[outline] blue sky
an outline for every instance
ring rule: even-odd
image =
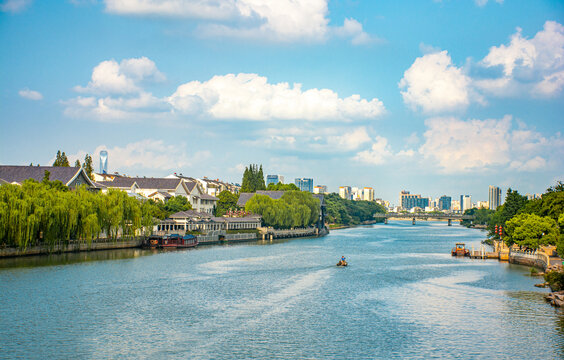
[[[281,174],[289,181],[297,177],[310,177],[334,191],[341,185],[374,187],[376,196],[396,202],[400,189],[428,196],[471,194],[474,200],[487,200],[488,185],[517,188],[522,193],[539,193],[564,177],[564,5],[561,1],[473,0],[414,1],[242,0],[74,0],[64,1],[0,0],[0,85],[0,164],[50,164],[59,148],[75,159],[92,153],[96,163],[99,150],[108,149],[110,170],[131,175],[164,176],[174,171],[196,177],[209,176],[239,183],[245,164],[262,163],[266,173]]]

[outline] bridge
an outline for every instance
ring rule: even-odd
[[[416,223],[416,219],[423,220],[448,220],[448,226],[452,226],[452,220],[474,220],[476,216],[472,215],[460,215],[456,214],[436,213],[376,213],[374,216],[375,219],[380,219],[384,218],[384,223],[387,224],[389,218],[400,219],[411,219],[414,226]]]

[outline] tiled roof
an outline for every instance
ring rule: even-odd
[[[208,194],[206,193],[204,193],[199,196],[199,197],[204,200],[212,200],[217,201],[220,199],[216,197]]]
[[[34,179],[37,181],[42,181],[46,170],[50,172],[49,181],[60,181],[66,185],[81,171],[81,167],[63,167],[41,166],[14,166],[0,165],[0,178],[10,183],[16,182],[17,183],[21,183],[28,179]]]
[[[211,218],[211,215],[207,213],[201,212],[199,212],[195,210],[186,210],[188,211],[184,211],[178,212],[169,216],[171,218],[191,218],[195,217],[206,218]]]
[[[124,177],[119,177],[121,178],[116,178],[112,181],[106,181],[100,182],[108,187],[125,188],[130,188],[135,182],[139,187],[141,189],[151,189],[172,190],[176,189],[182,180],[177,178],[150,178],[130,177],[132,178]]]

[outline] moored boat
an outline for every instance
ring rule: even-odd
[[[162,239],[160,246],[162,248],[183,248],[194,247],[198,245],[197,237],[193,235],[186,235],[182,237],[178,234],[172,234]]]
[[[453,256],[470,256],[470,254],[469,250],[465,248],[465,244],[463,243],[456,243],[454,248],[452,249],[451,254]]]

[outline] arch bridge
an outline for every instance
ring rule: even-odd
[[[411,219],[414,226],[416,223],[416,219],[423,220],[448,220],[448,226],[452,226],[452,220],[456,220],[460,221],[465,220],[472,220],[476,219],[474,215],[468,215],[437,213],[413,213],[415,214],[407,213],[376,213],[374,216],[375,219],[384,219],[384,223],[387,224],[389,218],[398,219]]]

